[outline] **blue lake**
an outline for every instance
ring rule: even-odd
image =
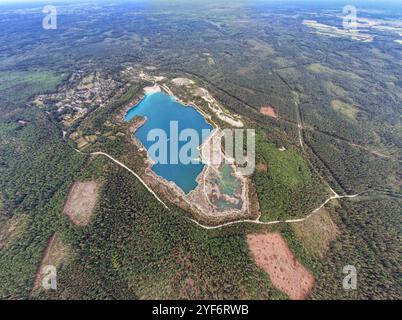
[[[169,142],[170,138],[170,128],[171,122],[177,121],[178,129],[179,134],[182,130],[190,128],[196,130],[200,139],[204,141],[208,136],[202,136],[202,129],[213,130],[212,126],[206,122],[204,116],[191,106],[186,106],[176,101],[175,98],[164,93],[160,92],[147,95],[135,106],[128,111],[125,116],[125,121],[130,121],[136,116],[146,117],[147,121],[134,134],[148,150],[156,141],[148,141],[147,136],[151,129],[161,129],[165,131]],[[197,163],[183,164],[181,163],[173,164],[169,160],[167,164],[156,163],[152,166],[152,170],[158,175],[169,181],[173,182],[181,188],[186,194],[197,187],[196,179],[203,169],[204,164],[199,161]],[[178,150],[172,149],[170,143],[167,143],[167,158],[172,159],[175,155],[178,156],[180,148],[188,142],[186,141],[178,141]],[[198,151],[193,157],[198,159]]]

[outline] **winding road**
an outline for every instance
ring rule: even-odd
[[[321,209],[328,203],[333,200],[337,199],[352,198],[356,198],[361,194],[347,195],[341,196],[333,190],[333,189],[325,180],[321,175],[319,175],[328,187],[333,195],[324,201],[320,206],[315,209],[305,217],[298,219],[280,220],[270,221],[266,222],[260,221],[260,217],[254,220],[247,219],[234,221],[220,224],[215,226],[208,226],[201,223],[191,218],[187,218],[201,228],[209,230],[218,229],[228,226],[244,223],[248,223],[262,225],[271,225],[283,223],[298,223],[303,222],[307,220]],[[141,177],[123,163],[114,158],[108,154],[104,152],[94,152],[89,154],[92,156],[96,156],[100,155],[108,158],[120,166],[128,171],[136,177],[155,198],[158,201],[168,210],[171,210],[145,182]],[[292,90],[293,93],[296,94],[295,104],[297,117],[297,121],[298,133],[300,146],[304,152],[303,134],[302,136],[303,125],[301,118],[300,109],[298,99],[298,95]],[[75,149],[77,152],[82,153],[80,150]]]
[[[325,180],[321,175],[319,175],[328,187],[333,195],[327,199],[318,207],[305,217],[299,219],[279,220],[266,222],[260,221],[260,217],[254,220],[247,219],[224,223],[214,226],[208,226],[201,223],[193,219],[189,218],[189,220],[196,224],[198,226],[204,229],[210,230],[215,229],[219,229],[227,226],[244,223],[248,223],[262,225],[271,225],[283,223],[297,223],[304,222],[321,209],[329,202],[336,199],[350,198],[354,198],[360,195],[359,194],[351,195],[347,195],[341,196],[333,190],[333,189]],[[136,177],[155,198],[158,201],[168,210],[171,210],[145,182],[141,177],[123,163],[114,158],[108,154],[103,152],[94,152],[89,155],[96,156],[100,155],[108,158],[120,166],[128,171]],[[297,118],[297,123],[300,146],[304,152],[303,136],[302,133],[303,127],[298,100],[299,98],[296,92],[292,91],[295,95],[295,103]],[[81,153],[82,152],[76,149],[76,151]]]
[[[283,223],[297,223],[304,222],[321,209],[329,202],[336,199],[355,198],[361,194],[339,196],[335,191],[330,188],[334,195],[330,197],[308,215],[306,217],[298,219],[280,220],[265,222],[260,221],[259,218],[252,220],[248,219],[229,222],[221,224],[214,226],[206,226],[195,220],[190,218],[188,219],[201,228],[209,230],[215,229],[219,229],[227,226],[244,223],[248,223],[262,225],[271,225]],[[145,182],[142,178],[131,169],[121,162],[106,153],[102,152],[94,152],[89,155],[96,156],[100,155],[107,157],[118,165],[125,169],[135,176],[146,188],[166,209],[171,210]],[[77,150],[76,151],[81,153],[81,151]]]
[[[145,182],[142,178],[131,169],[121,162],[114,158],[108,154],[103,152],[94,152],[89,154],[92,156],[96,156],[99,155],[104,156],[108,158],[120,166],[128,171],[136,177],[144,186],[166,209],[170,210],[170,209],[158,196]],[[74,150],[78,152],[81,153],[84,153],[77,149]]]
[[[315,209],[308,215],[304,218],[297,219],[281,220],[271,221],[267,222],[263,222],[259,220],[260,218],[253,220],[248,219],[229,222],[214,226],[208,226],[204,225],[193,219],[189,218],[190,222],[191,221],[200,227],[207,230],[220,229],[220,228],[232,225],[244,223],[248,223],[262,225],[271,225],[283,223],[299,223],[303,222],[307,220],[325,206],[329,202],[336,199],[351,198],[356,198],[361,194],[356,194],[354,195],[347,195],[343,196],[335,195],[329,198],[321,205]]]

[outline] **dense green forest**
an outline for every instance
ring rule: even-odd
[[[60,209],[63,204],[67,189],[75,174],[79,171],[86,160],[85,156],[77,154],[63,141],[59,128],[51,122],[47,115],[37,110],[26,108],[23,103],[17,104],[7,103],[7,100],[1,100],[0,125],[1,136],[0,151],[0,181],[2,208],[0,220],[5,221],[14,216],[26,215],[27,219],[20,234],[10,245],[3,247],[0,253],[0,297],[19,298],[26,297],[32,284],[33,276],[37,269],[48,238],[54,231],[60,220]],[[46,87],[46,79],[44,84],[37,84],[38,90],[55,89]],[[37,89],[31,88],[33,94]]]
[[[257,168],[254,174],[254,182],[256,187],[262,214],[262,221],[286,220],[288,218],[304,217],[327,199],[330,193],[326,186],[292,146],[289,145],[287,150],[280,150],[278,146],[268,142],[269,140],[262,132],[257,134],[256,144],[257,148],[256,154]],[[257,167],[262,165],[262,170]]]
[[[197,3],[192,6],[150,6],[136,3],[93,7],[68,4],[62,7],[57,30],[42,30],[42,10],[0,9],[0,72],[0,232],[0,277],[0,299],[28,299],[45,249],[50,238],[57,232],[72,254],[58,271],[58,291],[43,291],[32,297],[39,299],[97,299],[178,298],[287,299],[286,295],[274,288],[267,274],[257,267],[250,255],[246,240],[246,234],[279,231],[286,239],[293,253],[314,275],[316,283],[310,299],[398,299],[402,298],[400,249],[402,201],[402,83],[401,46],[394,41],[395,33],[375,31],[377,39],[368,43],[316,34],[302,24],[304,19],[313,19],[325,23],[335,23],[339,8],[312,11],[308,8],[278,8],[256,4],[240,6]],[[170,211],[165,210],[134,177],[108,160],[89,156],[90,151],[105,151],[137,170],[143,170],[143,159],[125,133],[127,128],[116,120],[121,109],[140,95],[143,87],[153,83],[135,78],[123,78],[121,71],[131,66],[153,75],[188,77],[205,88],[226,108],[244,117],[246,125],[257,130],[257,169],[252,178],[258,197],[263,221],[304,217],[331,195],[325,181],[340,195],[363,193],[355,199],[338,200],[327,205],[330,215],[341,232],[321,259],[311,252],[290,223],[268,226],[243,223],[213,230],[199,228],[188,219],[190,214],[172,206]],[[75,89],[69,80],[73,74],[86,75],[98,71],[119,83],[114,96],[104,106],[93,105],[87,114],[67,128],[59,121],[64,112],[50,102],[51,111],[36,107],[32,102],[36,95]],[[90,225],[78,228],[61,212],[72,181],[97,180],[103,186]],[[346,291],[342,289],[342,266],[354,264],[358,272],[358,290]],[[79,154],[70,135],[78,130],[84,136],[96,135],[98,139]],[[278,119],[262,115],[259,111],[264,104],[272,106],[278,111]],[[378,14],[365,12],[367,19],[398,19],[398,13]],[[9,222],[20,225],[11,236],[5,230]]]
[[[154,199],[138,181],[133,180],[131,175],[124,170],[114,168],[109,171],[96,216],[89,226],[83,229],[68,227],[64,230],[64,237],[74,248],[78,256],[75,261],[64,270],[59,277],[61,290],[42,298],[90,298],[94,299],[173,298],[209,299],[213,298],[276,299],[284,296],[271,287],[266,275],[255,266],[250,258],[244,236],[240,235],[223,236],[200,229],[187,219],[183,213],[178,210],[167,211]]]
[[[336,223],[341,227],[341,235],[332,246],[327,256],[323,262],[316,286],[312,294],[312,299],[330,298],[335,299],[394,299],[400,296],[401,280],[400,276],[401,256],[401,249],[397,239],[400,239],[401,221],[401,199],[382,198],[368,198],[362,201],[354,202],[342,201],[340,206],[335,208],[333,216],[337,218]],[[358,290],[342,290],[342,280],[344,276],[341,271],[346,264],[353,265],[357,268]]]

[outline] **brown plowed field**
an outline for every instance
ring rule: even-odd
[[[271,233],[267,234],[253,234],[247,236],[247,241],[252,255],[258,267],[267,272],[274,286],[288,295],[291,300],[301,300],[307,298],[314,285],[315,280],[311,273],[295,259],[287,244],[283,238],[279,233]]]
[[[74,223],[80,226],[84,226],[88,224],[90,220],[91,216],[97,200],[98,188],[97,182],[92,181],[87,182],[75,182],[71,188],[66,202],[63,211]]]
[[[275,108],[271,106],[262,106],[260,109],[260,113],[261,113],[270,117],[277,118],[278,118],[278,114]]]

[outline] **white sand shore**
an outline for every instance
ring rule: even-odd
[[[153,86],[146,87],[145,86],[144,91],[146,95],[155,93],[160,92],[162,91],[159,85],[155,85]]]

